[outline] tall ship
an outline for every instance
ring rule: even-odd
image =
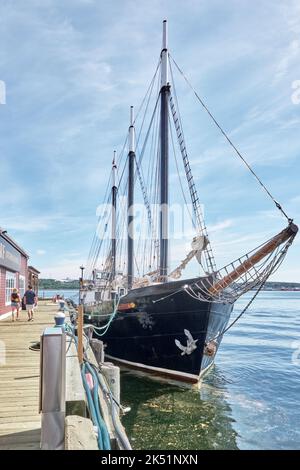
[[[188,80],[169,52],[167,34],[167,20],[163,24],[163,40],[157,68],[136,116],[131,106],[129,128],[122,152],[118,155],[114,152],[111,174],[99,220],[90,251],[85,276],[81,284],[81,301],[84,305],[85,323],[94,327],[94,334],[104,341],[106,358],[122,366],[165,378],[188,383],[197,383],[213,362],[224,334],[236,319],[230,323],[231,314],[236,300],[246,292],[251,291],[253,299],[263,287],[270,275],[278,269],[295,237],[298,229],[254,172],[196,92],[192,90],[197,100],[238,156],[252,173],[287,220],[285,228],[270,239],[221,268],[217,267],[192,170],[182,124],[175,87],[173,70],[174,66],[188,84]],[[170,186],[173,194],[182,193],[184,204],[188,211],[192,228],[190,249],[180,263],[171,270],[172,258],[171,213]],[[196,263],[199,274],[187,279],[182,279],[183,272],[189,263]],[[175,155],[178,181],[169,172]],[[139,200],[143,203],[143,214],[139,219],[135,210]],[[136,126],[139,117],[140,127]]]

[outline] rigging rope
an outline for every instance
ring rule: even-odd
[[[267,280],[267,277],[261,284],[255,293],[247,304],[238,316],[233,320],[229,326],[224,329],[221,333],[219,333],[213,338],[205,342],[205,346],[207,346],[209,342],[214,341],[215,341],[221,337],[228,331],[232,328],[235,323],[244,315],[251,305],[257,296],[264,286]]]
[[[198,100],[225,138],[236,153],[259,183],[264,190],[274,203],[277,208],[290,223],[292,220],[287,214],[284,210],[279,202],[278,202],[267,188],[259,177],[237,148],[224,130],[218,122],[213,115],[192,85],[184,73],[180,68],[170,53],[169,56],[172,60],[175,66],[186,82],[191,89]]]
[[[244,315],[251,305],[259,293],[265,285],[270,274],[266,274],[264,278],[254,294],[250,300],[240,313],[222,332],[218,334],[213,338],[208,341],[214,341],[220,337],[222,337],[226,332],[230,330],[235,323]],[[286,255],[289,244],[289,241],[284,248],[281,253],[281,256],[277,259],[272,268],[272,274],[276,271],[282,263]]]
[[[140,106],[137,112],[134,120],[133,125],[136,125],[136,122],[139,115],[146,99],[149,92],[151,95],[156,76],[159,69],[160,69],[161,60],[160,57],[154,74],[152,78],[148,88]]]
[[[195,184],[187,151],[178,103],[174,78],[172,68],[170,63],[170,71],[174,93],[175,103],[172,94],[170,94],[169,103],[171,113],[173,117],[174,126],[176,131],[179,146],[182,157],[186,178],[189,190],[198,231],[206,238],[207,242],[205,249],[203,250],[205,267],[201,264],[205,273],[214,272],[218,269],[217,268],[213,252],[206,225],[202,211],[197,189]]]
[[[90,278],[93,270],[97,264],[100,251],[103,245],[103,241],[99,235],[99,224],[101,220],[101,213],[98,218],[97,226],[94,234],[88,256],[86,264],[87,268],[85,272],[86,276],[84,276],[88,279]],[[140,113],[146,102],[146,107],[143,118],[139,134],[137,140],[137,146],[139,141],[143,127],[147,111],[152,94],[153,87],[154,85],[160,69],[160,65],[161,59],[159,59],[158,63],[153,76],[148,87],[143,99],[139,107],[135,117],[134,123],[136,123]],[[128,132],[122,149],[117,158],[117,167],[119,170],[123,158],[125,149],[128,139]],[[126,162],[121,172],[118,184],[119,188],[121,185],[126,167]],[[109,191],[109,186],[111,179],[111,173],[110,175],[105,192],[104,201],[106,201],[107,195]],[[108,196],[109,201],[110,196]]]

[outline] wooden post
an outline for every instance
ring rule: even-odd
[[[78,357],[80,365],[83,363],[83,305],[79,305],[78,308],[77,330],[78,340]]]

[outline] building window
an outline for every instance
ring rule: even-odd
[[[6,271],[6,283],[5,294],[6,306],[10,305],[11,301],[11,295],[14,288],[16,288],[16,274],[8,271]]]
[[[19,292],[21,299],[22,299],[25,293],[25,277],[21,275],[19,275]]]
[[[119,288],[119,297],[121,297],[125,295],[125,288]]]

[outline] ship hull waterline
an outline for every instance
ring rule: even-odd
[[[213,354],[209,355],[206,350],[206,344],[224,330],[228,322],[233,308],[233,304],[202,300],[192,296],[183,288],[187,281],[175,281],[131,290],[128,294],[121,298],[117,313],[105,334],[100,337],[94,334],[105,343],[105,358],[125,368],[143,372],[148,375],[196,385],[212,364],[223,336],[218,337],[215,342]],[[114,301],[104,301],[97,306],[97,311],[85,305],[85,322],[97,326],[104,326],[113,310]]]

